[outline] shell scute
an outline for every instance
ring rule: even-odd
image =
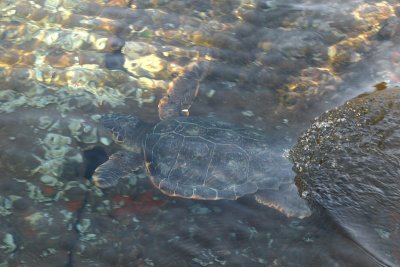
[[[233,124],[218,121],[210,118],[181,117],[169,120],[164,120],[154,127],[154,131],[148,134],[144,145],[145,157],[148,173],[151,180],[158,188],[168,195],[199,199],[236,199],[244,195],[256,192],[265,179],[264,175],[260,176],[261,170],[254,172],[251,168],[265,168],[260,164],[253,164],[257,159],[259,147],[265,147],[264,139],[249,139],[248,135],[244,137],[238,132]]]

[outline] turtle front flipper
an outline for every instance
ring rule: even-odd
[[[255,194],[255,198],[257,202],[261,204],[277,210],[283,213],[288,217],[296,217],[301,219],[310,216],[312,212],[304,199],[299,196],[298,189],[294,183],[290,184],[281,185],[278,190],[268,189],[260,191]]]
[[[130,152],[126,151],[120,151],[109,156],[109,160],[99,166],[95,171],[93,175],[93,180],[96,186],[101,188],[105,188],[113,186],[117,184],[120,178],[123,178],[128,176],[139,167],[141,162],[142,162],[142,158],[140,154]]]
[[[200,83],[208,73],[210,68],[210,63],[205,61],[203,62],[197,62],[189,64],[185,69],[184,73],[173,80],[170,84],[167,93],[160,101],[158,107],[160,120],[164,120],[170,118],[188,115],[188,111],[195,97],[197,96],[200,84]]]

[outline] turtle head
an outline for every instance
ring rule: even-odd
[[[100,122],[103,126],[111,131],[113,136],[114,141],[118,143],[122,143],[129,147],[135,147],[140,146],[144,136],[147,131],[149,130],[150,126],[135,116],[125,114],[115,113],[110,114],[106,114],[101,117]]]

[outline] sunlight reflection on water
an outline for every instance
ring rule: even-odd
[[[282,214],[257,204],[250,195],[239,200],[213,202],[176,199],[165,196],[152,187],[142,170],[138,170],[115,188],[101,191],[84,178],[89,165],[102,162],[87,151],[101,151],[109,155],[121,148],[98,123],[99,115],[111,112],[131,113],[151,123],[158,122],[157,103],[168,88],[170,82],[183,73],[187,65],[194,62],[208,62],[211,68],[190,111],[190,115],[215,117],[243,125],[249,125],[265,131],[270,142],[283,149],[294,145],[301,132],[307,129],[315,116],[363,92],[374,90],[374,85],[383,82],[393,85],[399,82],[398,15],[399,4],[395,1],[341,1],[333,4],[320,1],[148,1],[102,0],[85,1],[65,0],[11,1],[0,1],[0,118],[1,140],[0,166],[3,172],[0,184],[0,265],[14,266],[220,266],[376,266],[376,261],[355,243],[322,211],[305,220],[287,219]],[[399,251],[391,251],[392,255],[374,255],[399,265]],[[394,215],[393,231],[398,231],[398,215]]]

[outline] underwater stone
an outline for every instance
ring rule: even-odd
[[[207,97],[211,98],[215,95],[216,91],[213,89],[211,89],[206,93]]]
[[[137,102],[138,102],[140,107],[145,103],[153,103],[155,99],[155,98],[154,94],[149,93],[149,91],[138,88],[136,91],[135,97]]]
[[[71,147],[69,146],[54,146],[56,147],[46,148],[45,149],[45,158],[48,159],[55,159],[64,157],[71,149]]]
[[[92,130],[92,126],[87,124],[84,124],[83,127],[83,131],[84,133],[88,133]]]
[[[75,138],[81,134],[82,133],[81,130],[82,125],[80,124],[84,121],[80,119],[71,119],[68,125],[68,129],[71,131],[71,135],[75,137]]]
[[[102,116],[99,114],[95,114],[91,116],[91,120],[92,119],[96,121],[98,121]]]
[[[100,140],[101,143],[107,146],[109,146],[112,142],[113,141],[109,138],[105,137],[101,137]]]
[[[55,32],[39,32],[38,36],[36,37],[40,40],[44,42],[48,45],[50,45],[55,44],[59,37],[59,33],[54,31]]]
[[[56,178],[52,176],[46,175],[44,175],[40,177],[41,182],[42,182],[48,185],[53,186],[57,184],[58,182],[57,178]]]
[[[106,47],[107,43],[107,38],[100,38],[96,40],[95,41],[93,45],[94,45],[94,49],[95,48],[98,50],[102,50]]]
[[[240,113],[243,113],[241,114],[247,117],[251,117],[255,115],[254,114],[251,110],[247,110]]]
[[[72,156],[68,157],[68,159],[76,162],[81,163],[83,162],[83,158],[81,153],[79,151],[78,153]]]
[[[14,92],[10,90],[6,90],[1,92],[0,93],[0,101],[2,101],[1,105],[0,106],[0,111],[8,113],[15,111],[18,108],[27,104],[28,100],[26,96],[22,95],[18,95]]]
[[[90,127],[89,125],[86,129],[87,132],[81,136],[82,142],[90,144],[92,143],[96,143],[98,142],[97,129],[98,128],[92,128],[89,132]],[[84,133],[85,131],[85,126],[84,128]]]
[[[166,64],[162,59],[154,55],[149,55],[141,58],[136,59],[132,60],[127,58],[126,60],[125,58],[124,68],[129,72],[137,76],[150,76],[148,77],[154,78],[156,74],[163,70],[165,68],[165,64]]]
[[[71,144],[71,140],[72,141],[70,137],[54,133],[48,133],[43,141],[43,143],[51,147],[54,146],[60,146],[67,145]]]
[[[53,122],[53,120],[48,116],[41,116],[39,119],[39,124],[38,128],[43,130],[48,128]]]
[[[50,127],[50,128],[47,129],[47,131],[59,130],[60,128],[60,120],[56,120]]]
[[[12,208],[12,201],[10,199],[6,198],[4,198],[0,197],[0,215],[2,216],[6,216],[11,214],[13,213],[9,210]]]
[[[191,212],[192,213],[198,215],[205,215],[211,213],[212,211],[208,208],[204,206],[198,205],[194,205],[190,208]]]
[[[295,170],[298,175],[295,180],[301,194],[305,197],[315,206],[319,206],[325,209],[335,220],[357,243],[388,266],[396,266],[400,263],[395,253],[400,251],[399,240],[399,233],[396,229],[399,224],[399,218],[395,216],[400,209],[400,190],[399,175],[400,145],[399,141],[400,133],[399,127],[400,121],[400,87],[378,91],[370,94],[364,94],[349,101],[339,108],[333,109],[321,115],[298,140],[298,142],[289,154],[295,163]]]
[[[162,80],[158,80],[152,79],[145,77],[139,77],[137,81],[139,86],[148,89],[156,89],[158,88],[162,89],[167,90],[168,86],[168,83]]]
[[[55,11],[57,7],[59,7],[61,3],[61,1],[59,0],[46,0],[44,4],[45,7],[51,10]]]
[[[137,184],[138,180],[136,176],[134,175],[129,175],[128,180],[129,185],[131,186],[135,186]]]
[[[142,56],[154,53],[157,49],[157,48],[147,43],[141,42],[139,42],[127,41],[123,47],[122,46],[121,52],[131,59],[136,59]]]
[[[86,233],[89,228],[91,224],[90,220],[88,219],[84,219],[77,225],[77,229],[82,233]]]
[[[25,220],[27,220],[30,224],[35,225],[37,222],[38,221],[43,217],[42,214],[43,213],[38,212],[31,214],[32,215],[26,217]]]
[[[74,30],[74,31],[66,34],[65,31],[63,37],[62,35],[58,41],[58,42],[61,47],[68,51],[75,51],[82,47],[88,40],[89,36],[89,33],[81,30],[75,29]]]
[[[47,197],[43,195],[41,188],[23,179],[18,179],[16,178],[15,180],[26,185],[29,199],[39,202],[49,202],[53,200],[52,198]],[[46,174],[53,175],[57,175],[57,173],[53,173],[55,172],[59,170],[55,168],[54,172],[51,170],[44,169],[43,173],[41,167],[43,166],[40,166],[33,170],[32,173],[41,172],[41,173]],[[60,181],[61,185],[63,184]]]
[[[62,168],[64,163],[64,159],[62,158],[48,159],[42,159],[35,155],[33,157],[39,161],[40,162],[39,166],[32,170],[32,174],[37,173],[45,174],[58,177],[60,176],[62,172]]]
[[[1,245],[0,248],[4,249],[6,253],[11,253],[15,251],[17,249],[17,245],[15,243],[13,235],[9,233],[6,233],[3,239],[3,241],[4,245]]]
[[[40,256],[42,257],[46,257],[56,254],[57,250],[53,248],[48,248],[42,252]]]

